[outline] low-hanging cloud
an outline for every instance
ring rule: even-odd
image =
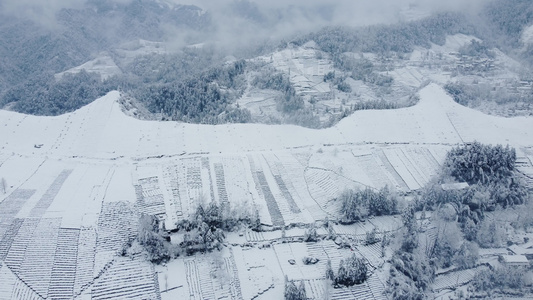
[[[210,13],[213,24],[210,39],[219,43],[236,46],[257,42],[266,38],[275,39],[286,38],[298,33],[307,33],[325,26],[335,25],[356,26],[404,21],[414,17],[427,15],[433,12],[441,10],[455,10],[465,12],[475,12],[484,4],[492,0],[450,0],[444,1],[436,0],[283,0],[158,0],[173,5],[180,4],[195,5]],[[52,28],[56,25],[55,16],[58,11],[64,8],[73,8],[82,7],[86,0],[0,0],[1,14],[31,19],[42,25]],[[170,28],[171,36],[182,37],[192,33],[183,32],[179,34]],[[111,2],[125,4],[136,0],[107,0]]]
[[[15,18],[30,20],[49,29],[53,29],[57,27],[58,23],[56,19],[56,15],[61,9],[78,8],[82,8],[87,1],[88,0],[0,0],[0,17],[4,16],[17,17]],[[121,4],[126,4],[135,0],[107,0],[110,2]]]
[[[439,11],[447,11],[476,12],[485,4],[492,0],[449,0],[445,1],[437,0],[295,0],[270,0],[266,1],[240,0],[176,0],[175,3],[188,4],[199,6],[211,14],[216,25],[216,33],[214,38],[223,43],[230,45],[242,45],[266,38],[278,39],[289,37],[295,34],[311,32],[326,26],[358,26],[380,24],[388,24],[400,21],[408,21],[418,17],[423,17]]]
[[[77,8],[82,6],[85,0],[49,0],[45,1],[33,0],[0,0],[0,15],[14,17],[31,20],[42,26],[49,27],[54,27],[58,24],[55,20],[56,13],[62,9],[67,8]]]

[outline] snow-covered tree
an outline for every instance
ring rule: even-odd
[[[353,254],[349,258],[345,260],[341,260],[337,276],[334,283],[346,286],[350,286],[363,283],[367,277],[367,267],[363,259],[360,259]]]
[[[300,296],[299,291],[296,285],[293,280],[288,280],[288,278],[289,277],[285,276],[285,284],[284,299],[287,300],[300,300]]]
[[[335,280],[335,277],[334,272],[332,268],[331,261],[330,259],[327,260],[326,273],[326,279],[333,281]]]

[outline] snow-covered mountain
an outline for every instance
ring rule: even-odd
[[[474,142],[510,144],[518,150],[519,156],[531,159],[533,117],[503,118],[489,115],[458,105],[435,83],[420,90],[420,102],[412,107],[385,111],[376,110],[358,111],[331,128],[316,130],[289,125],[205,125],[136,120],[121,111],[119,92],[113,92],[74,112],[54,117],[31,116],[0,110],[0,174],[6,184],[0,203],[2,216],[1,235],[13,237],[2,242],[12,245],[2,257],[0,297],[23,292],[34,297],[51,297],[55,292],[65,296],[96,297],[126,293],[140,297],[179,296],[190,293],[208,293],[207,287],[194,292],[194,285],[183,265],[192,263],[191,258],[177,260],[157,272],[139,257],[125,260],[118,254],[125,241],[135,234],[135,214],[158,213],[169,229],[195,211],[197,198],[212,193],[216,202],[251,203],[258,209],[262,223],[272,225],[310,223],[326,218],[334,219],[339,204],[331,201],[347,187],[381,187],[386,184],[404,192],[420,189],[436,174],[447,150],[453,145]],[[265,264],[254,272],[248,266],[255,265],[238,245],[223,256],[232,261],[243,255],[247,259],[232,267],[246,297],[263,296],[277,298],[282,294],[283,262],[279,265],[269,255],[305,256],[305,250],[293,248],[294,254],[283,254],[287,249],[280,245],[264,253]],[[292,279],[319,280],[322,271],[301,267],[308,274],[291,273]],[[60,258],[66,261],[62,266],[71,273],[69,280],[56,287],[55,282],[67,276],[54,272]],[[380,228],[394,228],[396,220],[384,218],[373,221]],[[230,242],[240,244],[242,237],[229,235]],[[290,196],[296,209],[287,207],[287,192]],[[15,256],[25,254],[24,263],[16,262]],[[375,292],[382,284],[376,274],[378,285],[368,287]],[[341,251],[333,263],[349,254]],[[127,281],[120,273],[133,271]],[[269,240],[264,234],[257,235],[258,241]],[[24,226],[13,232],[12,223]],[[111,288],[119,281],[123,289]],[[262,276],[261,282],[247,276]],[[286,234],[301,235],[297,230]],[[136,284],[144,284],[145,288],[136,288]],[[50,251],[38,252],[46,246]],[[110,237],[104,244],[102,236]],[[226,293],[224,288],[214,294]],[[268,188],[273,198],[265,193]],[[77,237],[69,240],[65,235]],[[23,249],[16,246],[24,242]],[[198,257],[194,263],[202,264]]]
[[[401,1],[381,11],[383,1],[360,1],[371,23],[364,23],[363,10],[350,14],[357,5],[346,1],[333,2],[255,3],[251,1],[198,2],[207,6],[182,5],[172,0],[90,0],[81,4],[49,9],[40,18],[13,12],[0,19],[0,188],[0,299],[322,299],[455,298],[531,296],[532,217],[533,167],[533,83],[530,68],[533,4],[526,0],[497,0],[479,4],[480,11],[441,11],[449,4],[429,5],[431,1]],[[346,23],[345,16],[361,17]]]

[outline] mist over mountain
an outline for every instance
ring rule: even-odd
[[[430,0],[406,1],[292,1],[288,3],[281,1],[165,1],[143,0],[118,1],[106,0],[38,2],[2,0],[0,6],[0,103],[3,107],[33,114],[58,114],[76,109],[112,89],[119,89],[131,96],[137,106],[153,113],[162,113],[164,118],[193,122],[213,122],[222,113],[237,111],[239,116],[248,116],[247,109],[234,104],[247,92],[256,72],[264,67],[252,58],[273,53],[292,45],[300,46],[309,41],[317,42],[316,53],[345,74],[336,79],[336,86],[348,91],[344,78],[361,79],[375,87],[376,96],[372,100],[390,102],[391,88],[377,88],[381,84],[396,84],[384,73],[386,66],[378,67],[371,77],[349,74],[355,67],[345,67],[346,60],[340,55],[345,52],[406,55],[417,47],[430,48],[432,44],[443,45],[448,35],[463,34],[480,38],[488,48],[498,48],[511,57],[527,64],[531,61],[531,44],[527,40],[527,28],[532,22],[532,5],[527,1],[436,1]],[[320,114],[311,111],[309,99],[292,87],[283,91],[286,101],[294,102],[306,119]],[[188,99],[181,87],[193,84],[203,86],[197,91],[215,88],[214,98],[207,100],[198,95],[185,106],[177,93]],[[247,59],[246,64],[226,82],[226,64],[234,59]],[[393,107],[407,105],[410,92],[403,90],[399,102],[389,104]],[[191,114],[188,109],[200,100],[212,104]],[[169,99],[157,99],[165,89],[174,91]],[[289,69],[281,76],[287,76],[289,86],[294,86]],[[243,117],[245,122],[258,119]],[[205,118],[192,116],[197,114],[209,116]],[[281,90],[278,85],[267,89]],[[523,75],[529,72],[525,69],[518,72]],[[103,75],[98,70],[109,70]]]
[[[0,299],[283,299],[287,300],[358,299],[533,299],[533,0],[0,0]]]

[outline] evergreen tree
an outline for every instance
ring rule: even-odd
[[[350,286],[363,283],[367,277],[367,268],[364,260],[356,257],[354,253],[345,261],[341,261],[341,263],[336,280],[336,283],[346,286]]]
[[[307,296],[304,281],[302,280],[299,285],[298,290],[298,292],[299,300],[306,300],[307,298]]]
[[[304,237],[304,241],[307,242],[314,242],[318,241],[318,236],[317,231],[314,225],[314,223],[313,225],[305,231]]]
[[[288,280],[288,278],[289,277],[285,276],[285,284],[284,299],[287,300],[300,300],[300,295],[299,290],[296,286],[293,280]]]
[[[347,269],[346,271],[344,259],[341,259],[340,263],[339,264],[339,268],[337,274],[337,275],[335,278],[335,285],[338,285],[343,284],[343,279],[344,281],[347,277]]]
[[[327,260],[326,275],[326,279],[333,281],[335,280],[335,277],[334,272],[332,268],[331,261],[331,259],[329,259]]]

